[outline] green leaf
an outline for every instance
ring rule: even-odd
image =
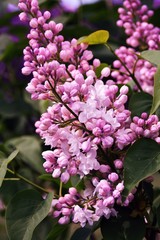
[[[84,183],[83,179],[80,179],[79,175],[74,175],[76,176],[71,176],[71,183],[72,187],[74,187],[78,190],[82,190],[84,187]]]
[[[60,186],[61,182],[60,184],[60,179],[58,178],[53,178],[51,174],[43,174],[38,177],[39,179],[55,183],[57,186]],[[62,187],[62,189],[67,189],[67,190],[71,187],[72,187],[71,181],[69,180],[68,182],[64,184],[63,182]]]
[[[159,206],[160,202],[160,188],[158,187],[159,188],[155,187],[154,190],[154,194],[153,207],[156,208]],[[159,180],[157,182],[159,187]]]
[[[160,204],[156,210],[156,213],[158,226],[160,229]]]
[[[47,216],[50,209],[51,203],[53,198],[53,194],[49,193],[46,199],[44,200],[41,195],[40,193],[35,190],[31,189],[27,190],[26,190],[19,192],[13,197],[8,205],[6,213],[6,223],[8,235],[10,240],[31,240],[32,238],[33,232],[37,225]]]
[[[153,6],[153,0],[141,0],[141,2],[144,6],[144,4],[148,6],[148,8],[152,8]]]
[[[157,110],[160,105],[160,66],[159,66],[154,76],[154,91],[153,100],[152,107],[150,113],[151,114],[152,114]]]
[[[127,216],[119,216],[121,217],[113,218],[108,219],[110,220],[104,219],[102,221],[101,226],[101,230],[103,237],[104,240],[113,240],[111,239],[118,240],[142,240],[145,234],[145,228],[146,230],[144,219],[140,217],[134,218]],[[116,228],[116,232],[115,230]],[[136,232],[135,230],[136,228]]]
[[[124,160],[124,185],[125,187],[124,192],[124,196],[127,196],[129,193],[140,181],[156,172],[160,169],[160,145],[153,140],[151,139],[144,138],[137,140],[129,149]]]
[[[82,37],[78,40],[78,44],[83,43],[90,44],[88,45],[104,44],[106,43],[109,37],[109,32],[106,30],[99,30],[97,31],[96,31],[87,36],[83,37]]]
[[[83,240],[81,239],[85,240],[90,236],[92,231],[91,232],[91,228],[83,227],[85,228],[78,228],[73,234],[70,240]]]
[[[141,52],[140,56],[145,59],[154,64],[158,66],[159,64],[160,66],[160,51],[158,50],[148,50]]]
[[[27,44],[27,39],[24,38],[20,40],[16,46],[16,49],[15,47],[15,43],[11,42],[13,43],[8,44],[3,52],[0,56],[0,61],[4,61],[8,62],[12,60],[10,59],[13,59],[13,56],[20,56],[22,55],[22,51],[25,47]],[[23,28],[24,30],[24,25]]]
[[[44,171],[43,166],[43,162],[41,154],[41,143],[39,139],[33,136],[21,136],[23,137],[19,137],[11,139],[5,144],[8,146],[12,146],[17,147],[15,148],[19,150],[20,155],[19,155],[24,162],[32,167],[32,168],[40,173],[43,173]]]
[[[44,174],[43,174],[38,177],[39,179],[52,182],[54,181],[54,179],[51,174],[46,174],[48,173]]]
[[[122,230],[122,222],[121,218],[111,218],[108,220],[104,218],[103,218],[101,222],[101,231],[103,238],[103,240],[113,240],[111,239],[118,240],[124,240],[125,238],[124,239],[124,234]]]
[[[40,100],[39,103],[39,109],[40,113],[42,113],[46,112],[46,111],[49,106],[51,106],[52,102],[49,100]]]
[[[0,166],[6,157],[7,156],[3,153],[5,152],[0,151]]]
[[[158,66],[158,68],[154,76],[154,90],[153,101],[151,109],[150,114],[152,114],[157,110],[160,105],[160,51],[158,50],[146,50],[141,53],[141,57]]]
[[[144,239],[146,230],[146,227],[145,222],[143,217],[141,217],[133,218],[129,217],[126,222],[125,220],[123,223],[124,231],[125,231],[126,239],[131,240],[140,240]],[[136,232],[135,230],[136,228]]]
[[[14,100],[13,102],[9,102],[9,103],[2,99],[1,98],[0,105],[0,115],[2,115],[4,119],[5,118],[12,118],[17,117],[28,114],[29,113],[31,113],[32,109],[30,105],[22,100],[20,102],[19,98],[18,100]]]
[[[3,160],[0,167],[0,188],[2,184],[7,171],[7,167],[10,162],[16,157],[19,151],[17,150],[16,150],[12,152],[7,159],[3,159]]]
[[[152,106],[152,102],[153,98],[150,94],[143,92],[136,92],[138,93],[133,93],[129,101],[129,107],[128,107],[131,112],[133,118],[133,116],[139,116],[144,112],[145,112],[149,114]]]
[[[61,225],[57,223],[53,226],[53,227],[49,234],[48,235],[46,239],[47,240],[51,240],[58,239],[56,238],[60,236],[68,229],[68,225],[67,224],[63,225]]]

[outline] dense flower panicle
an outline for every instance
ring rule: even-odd
[[[142,49],[148,48],[149,49],[157,49],[159,48],[160,40],[160,29],[152,24],[148,22],[150,18],[153,14],[153,11],[148,9],[147,5],[142,5],[140,0],[127,0],[123,1],[123,7],[122,7],[118,9],[119,17],[120,18],[117,22],[118,27],[124,27],[126,35],[128,35],[129,36],[126,41],[128,45],[129,45],[135,48],[135,47],[139,47]]]
[[[121,60],[125,65],[129,71],[133,74],[141,86],[143,90],[144,91],[148,93],[153,94],[154,77],[155,71],[156,73],[157,68],[147,61],[142,59],[139,59],[138,56],[139,53],[133,48],[128,48],[124,46],[122,46],[114,52],[116,53],[116,54]],[[112,70],[111,76],[115,78],[117,83],[121,84],[125,84],[130,83],[132,80],[133,82],[132,77],[131,77],[126,69],[119,60],[115,60],[113,63],[114,68],[118,70]],[[135,90],[137,90],[137,86],[134,86]]]
[[[72,222],[79,223],[83,228],[88,222],[91,226],[96,221],[98,221],[104,215],[108,220],[112,216],[117,216],[117,212],[114,208],[114,203],[121,204],[127,206],[133,199],[133,193],[129,194],[124,203],[122,203],[121,194],[124,188],[124,184],[118,178],[116,173],[111,173],[108,178],[100,180],[99,178],[93,178],[91,182],[86,182],[85,190],[80,193],[73,187],[69,188],[68,193],[61,197],[57,200],[53,200],[52,205],[54,209],[53,216],[55,217],[59,217],[59,223],[64,224],[68,223],[72,215]],[[110,175],[116,175],[116,178],[112,176]]]
[[[29,45],[24,50],[24,58],[25,62],[22,71],[23,74],[28,75],[33,73],[33,78],[27,87],[27,91],[31,93],[32,99],[53,99],[53,95],[51,92],[51,88],[63,82],[70,81],[75,77],[72,77],[72,72],[77,69],[82,74],[88,71],[94,67],[88,63],[93,57],[92,51],[86,50],[87,46],[84,44],[77,45],[77,41],[78,40],[74,39],[70,42],[64,40],[63,36],[58,34],[64,26],[60,23],[57,24],[52,20],[49,21],[51,15],[47,10],[42,14],[37,8],[36,12],[37,1],[20,1],[19,6],[24,12],[24,14],[30,13],[34,16],[29,22],[31,29],[29,35],[28,33]],[[64,65],[67,61],[68,66]]]
[[[28,33],[29,44],[24,51],[24,67],[22,71],[25,75],[33,74],[33,78],[26,88],[31,95],[32,99],[48,99],[51,103],[46,112],[42,114],[40,120],[35,123],[36,131],[44,141],[46,145],[50,146],[50,150],[44,151],[42,154],[45,161],[43,165],[47,173],[52,174],[53,178],[60,178],[62,183],[67,183],[73,177],[78,175],[84,187],[82,191],[78,192],[76,188],[71,187],[65,195],[53,200],[53,217],[59,218],[59,224],[65,224],[71,222],[80,223],[83,228],[88,222],[91,225],[105,215],[107,219],[118,214],[115,209],[115,204],[126,206],[134,199],[134,192],[130,193],[124,202],[122,202],[122,192],[124,188],[123,177],[123,164],[125,156],[125,149],[135,142],[138,138],[145,137],[151,138],[160,143],[159,130],[160,132],[160,123],[156,115],[148,116],[145,112],[139,117],[131,118],[131,112],[127,109],[128,95],[129,88],[124,85],[120,87],[116,83],[128,83],[131,79],[126,70],[120,62],[123,61],[131,73],[134,74],[141,85],[144,91],[151,93],[153,88],[153,78],[156,68],[146,61],[138,59],[136,50],[130,48],[122,47],[115,52],[121,60],[114,61],[114,67],[120,70],[121,74],[115,70],[110,74],[110,67],[103,68],[99,77],[97,77],[96,69],[101,65],[100,59],[94,59],[91,51],[87,49],[87,44],[78,44],[76,39],[67,42],[60,33],[63,27],[63,24],[56,24],[51,18],[51,14],[47,11],[42,13],[39,8],[37,0],[19,0],[19,6],[23,12],[19,15],[22,21],[28,21],[31,28],[29,35]],[[147,21],[152,14],[146,7],[140,7],[140,1],[124,1],[124,5],[126,9],[133,9],[138,15],[141,22]],[[131,14],[127,15],[126,10],[119,10],[122,24],[126,26],[125,22],[129,22],[131,31],[126,33],[131,36],[135,26]],[[148,38],[141,37],[146,44],[150,44]],[[115,82],[111,80],[110,75],[116,79]],[[104,78],[110,79],[103,83]],[[110,153],[114,153],[111,160]],[[133,41],[129,45],[134,46]]]
[[[72,221],[75,223],[80,223],[83,228],[88,222],[91,226],[96,221],[100,220],[100,217],[104,216],[108,219],[111,216],[116,216],[117,212],[115,211],[114,206],[116,199],[121,199],[120,194],[124,189],[123,183],[116,183],[117,196],[115,196],[115,191],[113,187],[112,181],[108,180],[99,180],[98,178],[92,179],[92,183],[86,184],[86,187],[84,191],[79,194],[75,188],[69,188],[69,192],[62,197],[61,196],[57,202],[53,201],[53,206],[55,210],[53,214],[57,217],[57,214],[60,218],[59,219],[60,224],[63,219],[67,223],[70,219],[71,214],[73,217]]]
[[[57,149],[52,152],[53,158],[50,157],[51,152],[49,152],[49,158],[47,152],[42,155],[46,160],[44,166],[47,171],[52,173],[55,178],[55,168],[58,177],[66,171],[67,177],[74,175],[79,174],[81,177],[88,174],[93,170],[98,170],[100,167],[97,156],[97,144],[101,144],[104,149],[110,148],[114,145],[117,148],[122,149],[127,145],[134,141],[135,134],[129,129],[130,119],[130,112],[123,107],[127,100],[127,96],[125,95],[128,91],[128,88],[124,86],[120,90],[120,94],[116,96],[118,89],[112,81],[108,81],[106,85],[100,80],[97,80],[97,82],[89,88],[87,98],[85,102],[77,101],[73,102],[68,105],[77,115],[76,119],[62,104],[58,103],[48,108],[47,113],[42,114],[40,121],[36,122],[36,132],[40,134],[41,138],[45,140],[45,144]],[[81,127],[87,130],[80,130]],[[114,105],[115,110],[112,109]]]

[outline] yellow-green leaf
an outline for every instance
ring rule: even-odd
[[[106,30],[100,30],[96,31],[87,36],[81,37],[78,41],[79,45],[81,43],[85,43],[91,45],[101,44],[105,44],[109,38],[109,32]]]

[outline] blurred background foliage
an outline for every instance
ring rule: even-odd
[[[45,111],[47,104],[40,101],[32,101],[29,94],[26,92],[25,88],[31,77],[22,76],[21,70],[23,63],[23,49],[28,45],[26,36],[29,30],[27,25],[19,21],[18,17],[19,11],[17,7],[18,0],[1,0],[0,3],[0,160],[3,154],[8,156],[16,147],[20,152],[12,164],[12,169],[36,183],[46,188],[57,187],[57,183],[44,181],[44,177],[40,178],[38,176],[45,173],[42,166],[43,162],[41,155],[42,150],[45,148],[40,139],[35,133],[34,122],[39,119],[41,113]],[[70,5],[72,1],[64,1],[63,5],[59,0],[40,0],[41,8],[51,11],[54,21],[64,23],[64,28],[62,32],[65,39],[69,40],[73,38],[79,38],[99,29],[109,30],[110,34],[109,44],[115,49],[125,44],[125,36],[123,30],[116,26],[116,22],[118,18],[117,9],[122,1],[100,0],[94,3],[83,5],[75,9]],[[4,222],[5,207],[13,195],[18,191],[25,188],[31,188],[27,183],[16,180],[14,181],[5,180],[0,191],[0,239],[4,240],[8,239],[5,231]],[[48,216],[38,227],[34,234],[33,239],[37,240],[46,239],[46,235],[56,222]],[[113,56],[102,46],[92,47],[95,57],[100,58],[102,62],[111,64],[113,60]],[[159,15],[160,11],[160,1],[153,2],[152,0],[143,0],[142,2],[155,9],[155,14],[150,21],[160,27]],[[68,228],[57,227],[57,236],[61,239],[66,239]],[[47,239],[58,239],[51,234]],[[11,174],[7,174],[7,179],[14,176]]]

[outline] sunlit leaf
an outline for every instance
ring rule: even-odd
[[[7,167],[10,162],[16,157],[19,151],[17,150],[14,151],[10,154],[8,158],[2,160],[2,162],[0,168],[0,188],[2,184],[7,171]]]
[[[81,37],[78,41],[79,45],[81,43],[85,43],[91,45],[101,44],[105,44],[107,41],[109,37],[109,32],[106,30],[99,30],[95,32],[94,32],[87,36]]]
[[[7,208],[6,215],[6,219],[7,231],[9,238],[9,240],[31,240],[32,238],[33,232],[37,225],[48,215],[53,197],[52,193],[48,194],[47,198],[44,200],[41,195],[40,193],[35,190],[31,189],[29,189],[17,193],[11,200]]]
[[[129,193],[140,181],[149,176],[152,175],[160,169],[160,145],[153,140],[151,139],[143,138],[138,140],[129,148],[129,149],[124,160],[124,183],[125,187],[124,192],[124,196],[127,196]]]

